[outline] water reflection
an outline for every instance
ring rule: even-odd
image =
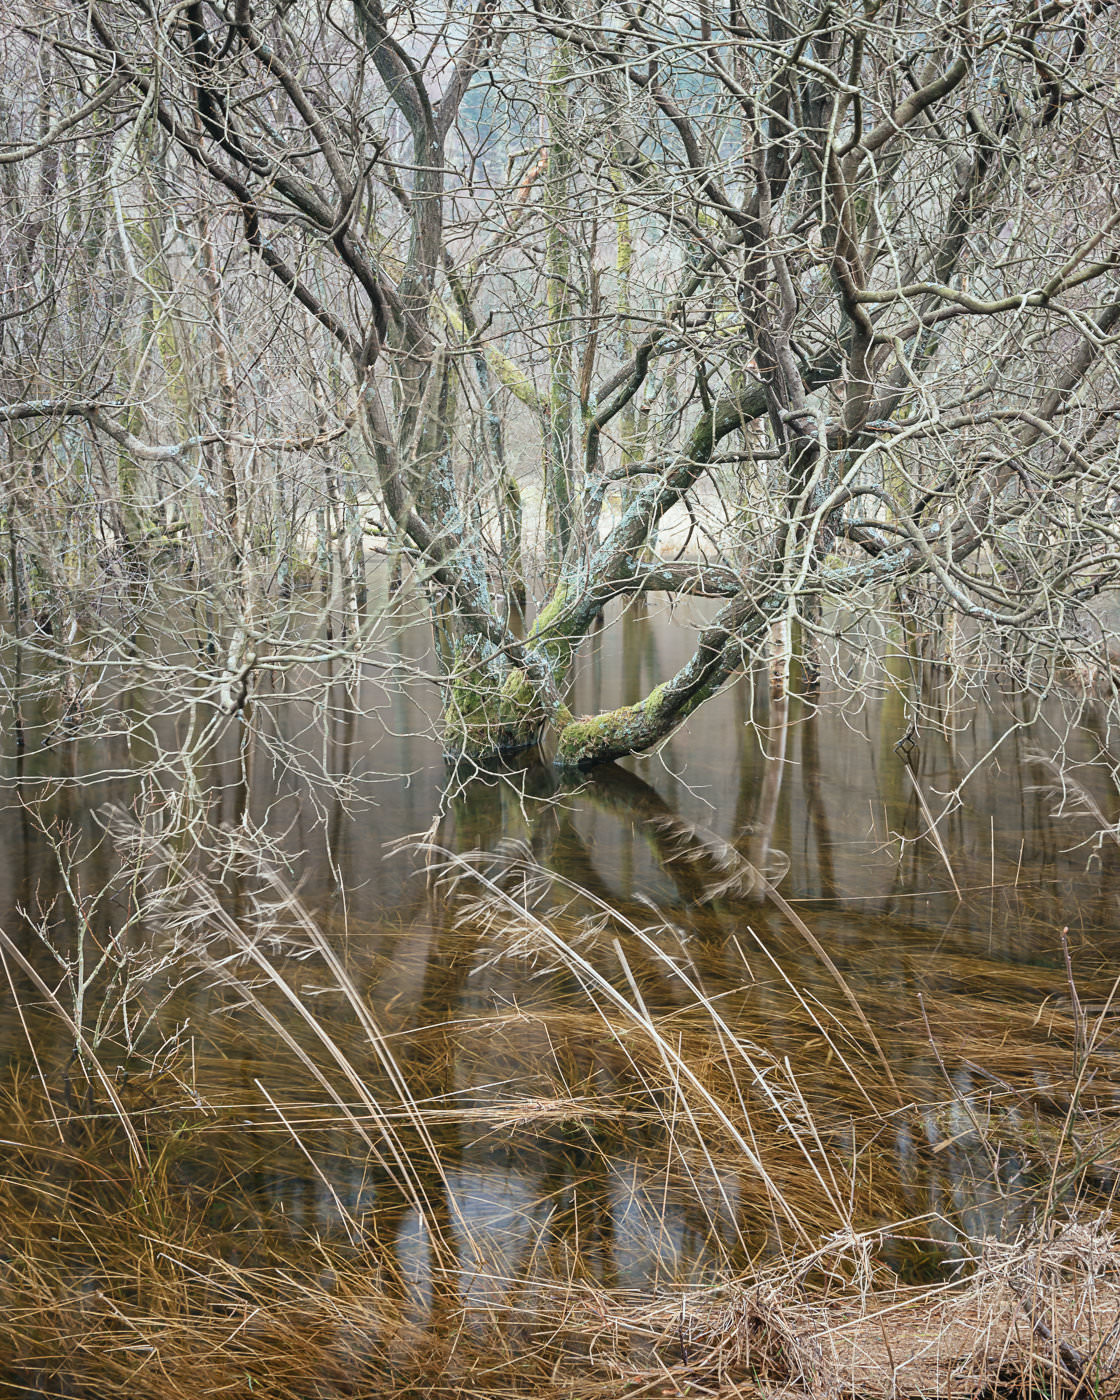
[[[780,1202],[793,1199],[809,1233],[911,1219],[924,1245],[885,1242],[881,1257],[900,1270],[962,1238],[1012,1232],[1033,1210],[1075,1074],[1061,929],[1068,926],[1083,1000],[1104,1005],[1117,952],[1116,848],[1093,832],[1120,812],[1099,718],[1088,704],[1065,738],[1065,760],[1092,801],[1057,809],[1029,702],[996,695],[965,712],[911,649],[889,650],[882,697],[834,698],[755,675],[708,707],[650,763],[606,768],[572,783],[536,757],[497,774],[447,773],[424,738],[422,706],[404,691],[360,695],[340,679],[323,714],[260,700],[254,724],[231,725],[191,761],[212,828],[267,832],[270,860],[327,934],[389,1052],[376,1047],[318,958],[276,958],[296,998],[315,1010],[372,1095],[392,1108],[384,1123],[333,1106],[294,1049],[308,1045],[308,1024],[273,988],[190,979],[159,1012],[161,1035],[190,1023],[193,1087],[212,1116],[180,1167],[185,1190],[227,1171],[235,1189],[205,1195],[215,1221],[292,1235],[346,1238],[377,1256],[406,1305],[447,1311],[485,1290],[539,1287],[558,1278],[637,1288],[740,1266],[797,1238]],[[128,891],[113,886],[115,852],[95,809],[139,803],[120,762],[75,744],[15,761],[1,835],[0,920],[31,962],[46,957],[36,922],[66,951],[104,945],[128,916]],[[688,650],[688,631],[632,609],[602,634],[575,691],[580,711],[634,699]],[[264,918],[260,877],[231,859],[210,876],[237,925]],[[36,1050],[44,1063],[64,1066],[71,1051],[57,1017],[36,1017]],[[24,1022],[10,1014],[0,1028],[9,1064],[27,1062]],[[473,859],[433,879],[432,849]],[[33,985],[9,968],[21,1005],[36,1002]],[[64,778],[116,771],[93,790]],[[1115,1038],[1099,1037],[1098,1066],[1110,1066]],[[858,1002],[872,1034],[864,1034],[837,979]],[[330,1064],[340,1105],[355,1095]],[[1116,1092],[1101,1073],[1093,1090],[1103,1101]]]

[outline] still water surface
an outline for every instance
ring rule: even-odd
[[[1086,700],[1072,717],[993,687],[965,701],[941,674],[919,697],[902,658],[895,685],[774,704],[765,676],[722,695],[655,757],[564,781],[539,760],[482,779],[449,772],[426,730],[425,693],[335,690],[325,716],[308,703],[260,703],[254,738],[215,746],[201,772],[210,822],[268,837],[268,857],[205,862],[206,896],[253,939],[295,994],[289,998],[249,959],[224,959],[220,919],[193,886],[149,909],[134,931],[155,970],[134,995],[153,1020],[131,1049],[109,1028],[99,1053],[132,1093],[152,1060],[170,1068],[185,1146],[174,1170],[229,1237],[337,1238],[374,1251],[423,1297],[444,1286],[478,1296],[512,1278],[574,1278],[633,1288],[710,1277],[789,1247],[888,1225],[874,1255],[904,1276],[929,1275],[986,1235],[1008,1236],[1056,1193],[1111,1192],[1114,1168],[1108,1143],[1077,1143],[1077,1169],[1066,1172],[1064,1126],[1087,1024],[1093,1028],[1093,1107],[1114,1111],[1112,982],[1120,963],[1116,826],[1120,809],[1097,705]],[[106,944],[140,896],[118,873],[121,835],[104,836],[105,805],[152,801],[128,776],[138,738],[122,737],[9,759],[0,833],[0,924],[72,1010],[74,989],[59,960]],[[635,699],[684,658],[691,634],[679,621],[632,611],[602,635],[577,681],[576,712]],[[45,1075],[68,1076],[73,1036],[18,967],[0,1024],[10,1077],[29,1071],[28,1027]],[[187,978],[155,957],[189,927],[210,949]],[[335,970],[303,929],[290,890],[338,959]],[[1042,759],[1061,739],[1070,787]],[[166,1076],[150,1076],[153,1111],[166,1111]],[[84,1016],[95,1024],[96,980]]]

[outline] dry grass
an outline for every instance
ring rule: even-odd
[[[36,1058],[10,1078],[0,1109],[0,1208],[7,1228],[0,1282],[0,1376],[12,1396],[304,1398],[729,1396],[911,1397],[1120,1395],[1120,1249],[1112,1226],[1118,1129],[1113,1096],[1114,993],[1107,979],[1079,989],[1059,971],[1040,1000],[1035,969],[1020,1005],[997,1004],[987,968],[948,955],[939,966],[941,991],[898,1014],[898,994],[850,984],[839,956],[810,987],[805,970],[820,955],[787,909],[761,937],[724,945],[720,986],[678,930],[629,917],[533,866],[524,851],[446,864],[426,936],[444,940],[437,966],[448,985],[403,1002],[416,931],[341,947],[257,852],[243,845],[223,856],[244,882],[237,916],[197,862],[139,837],[130,848],[134,939],[149,940],[150,1049],[101,1030],[96,1057],[60,982],[35,981],[10,939],[4,954]],[[941,1261],[938,1281],[905,1288],[901,1275],[929,1250]],[[470,977],[482,969],[491,995],[468,1012]]]
[[[1070,1224],[1045,1239],[1021,1239],[1000,1247],[989,1243],[979,1268],[966,1283],[942,1288],[851,1290],[808,1296],[791,1268],[776,1270],[757,1283],[667,1302],[659,1309],[625,1309],[599,1323],[614,1334],[641,1335],[666,1365],[646,1369],[645,1379],[671,1379],[677,1394],[688,1394],[690,1385],[719,1394],[753,1393],[867,1397],[1035,1396],[1110,1396],[1120,1394],[1120,1256],[1114,1235],[1095,1227]]]
[[[699,1290],[677,1287],[644,1298],[579,1280],[494,1279],[489,1297],[473,1302],[454,1260],[435,1261],[428,1290],[418,1291],[393,1264],[391,1244],[371,1232],[356,1244],[289,1238],[257,1217],[251,1225],[230,1210],[233,1180],[225,1181],[221,1201],[184,1193],[175,1183],[167,1139],[144,1175],[121,1145],[87,1134],[82,1143],[13,1152],[5,1176],[2,1201],[10,1240],[3,1281],[2,1361],[10,1394],[156,1398],[409,1396],[464,1397],[781,1396],[851,1396],[1120,1395],[1120,1255],[1115,1236],[1096,1225],[1070,1224],[1043,1237],[987,1246],[973,1277],[951,1288],[879,1288],[843,1257],[875,1244],[857,1236],[742,1279]],[[24,1135],[33,1136],[37,1123],[23,1120]]]

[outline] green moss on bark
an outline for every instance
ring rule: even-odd
[[[559,767],[584,769],[631,754],[646,752],[667,736],[695,709],[719,689],[719,684],[700,686],[689,696],[674,695],[672,686],[667,682],[654,688],[646,698],[636,704],[576,720],[564,727],[559,738],[556,761]]]
[[[445,749],[449,757],[472,759],[481,762],[521,751],[537,743],[550,717],[524,672],[515,668],[498,684],[476,672],[465,676],[452,676],[446,683],[443,721]]]
[[[582,634],[570,635],[564,631],[562,619],[573,598],[573,589],[567,584],[559,583],[533,623],[527,643],[546,656],[558,681],[562,680],[570,664],[575,647],[582,639]]]
[[[665,687],[660,685],[643,701],[597,715],[575,720],[561,731],[556,760],[561,767],[586,767],[634,752],[645,746],[644,740],[658,716],[658,709]]]

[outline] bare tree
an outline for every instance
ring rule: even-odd
[[[25,626],[29,583],[61,599],[106,540],[159,575],[160,550],[192,554],[223,638],[215,647],[213,703],[236,713],[260,672],[291,660],[283,598],[312,535],[335,652],[364,653],[362,520],[422,581],[434,626],[446,750],[480,759],[552,738],[561,764],[583,766],[652,749],[755,655],[775,654],[779,685],[795,638],[831,638],[870,609],[921,621],[935,651],[962,647],[979,673],[995,654],[1027,684],[1044,688],[1073,663],[1112,677],[1105,608],[1119,571],[1116,505],[1118,264],[1117,17],[1108,0],[836,6],[477,0],[474,6],[272,6],[104,0],[60,10],[27,2],[7,41],[8,79],[36,74],[10,101],[0,165],[6,182],[7,567],[13,629]],[[685,665],[633,705],[575,718],[563,698],[576,651],[608,605],[651,592],[723,598]],[[77,489],[99,521],[86,540],[63,544],[65,511]],[[73,648],[91,629],[59,617]],[[536,602],[527,626],[520,606],[527,580]]]

